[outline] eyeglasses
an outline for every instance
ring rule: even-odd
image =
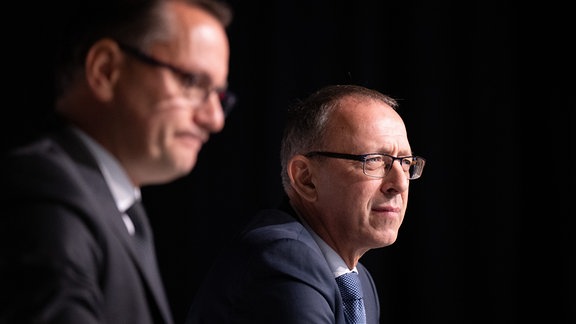
[[[229,114],[236,102],[236,96],[232,93],[223,88],[211,87],[203,81],[200,75],[186,71],[173,65],[159,60],[151,56],[132,46],[119,42],[117,42],[120,49],[126,53],[146,64],[157,67],[165,68],[169,70],[178,77],[187,96],[195,100],[200,99],[199,104],[205,102],[214,91],[218,96],[225,116]]]
[[[413,180],[418,179],[421,175],[426,161],[424,158],[417,156],[406,156],[396,157],[386,154],[373,153],[357,155],[320,151],[312,151],[304,155],[308,157],[320,156],[358,161],[362,162],[363,166],[363,173],[369,177],[378,178],[383,178],[388,174],[392,167],[394,161],[398,160],[409,180]]]

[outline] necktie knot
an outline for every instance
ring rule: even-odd
[[[128,208],[125,213],[129,216],[134,226],[135,233],[138,237],[143,238],[147,236],[149,231],[148,227],[147,216],[141,201],[139,199],[133,203],[133,205]]]
[[[129,216],[133,223],[135,232],[133,238],[131,241],[134,246],[140,260],[147,264],[146,267],[153,269],[152,271],[157,271],[155,268],[155,255],[152,231],[150,227],[144,207],[141,201],[137,199],[132,206],[124,212]]]
[[[337,277],[336,279],[342,298],[344,305],[344,311],[347,323],[366,323],[366,318],[363,300],[363,294],[361,285],[358,274],[354,272],[350,272]]]

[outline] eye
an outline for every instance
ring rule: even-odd
[[[370,155],[368,157],[367,155],[364,161],[366,168],[372,169],[376,169],[382,166],[385,162],[382,155]]]
[[[403,158],[401,161],[401,162],[403,166],[407,166],[407,167],[411,166],[416,163],[415,162],[412,158]]]
[[[368,163],[381,163],[382,161],[382,156],[374,155],[372,156],[367,156],[365,160]]]
[[[196,75],[188,73],[180,73],[180,77],[181,81],[183,87],[187,88],[191,88],[197,86],[199,83],[199,77]]]

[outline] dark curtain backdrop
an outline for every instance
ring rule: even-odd
[[[216,255],[256,210],[273,206],[281,199],[279,144],[286,107],[326,84],[355,83],[376,89],[398,98],[413,150],[428,159],[423,177],[411,184],[409,207],[396,244],[369,252],[360,260],[371,270],[380,292],[383,324],[445,323],[523,323],[528,320],[546,319],[545,323],[574,323],[576,306],[574,273],[575,241],[570,228],[557,220],[573,217],[575,212],[557,207],[557,199],[571,198],[568,194],[550,199],[549,191],[558,190],[559,181],[549,182],[541,178],[557,178],[563,172],[573,178],[572,167],[552,167],[568,164],[566,149],[554,150],[539,142],[539,132],[555,130],[557,121],[564,120],[565,114],[530,115],[520,103],[521,70],[527,69],[519,54],[520,12],[516,4],[506,1],[260,1],[229,1],[235,11],[235,19],[229,30],[231,45],[230,88],[240,98],[223,131],[213,137],[201,152],[196,169],[188,176],[167,185],[144,187],[144,199],[154,226],[160,264],[178,324],[182,322],[199,283]],[[11,62],[17,62],[10,92],[17,100],[5,121],[2,138],[4,148],[27,140],[44,127],[50,99],[48,69],[42,58],[50,43],[50,34],[21,31],[13,42],[24,51],[14,53]],[[50,15],[39,14],[32,23],[49,25]]]

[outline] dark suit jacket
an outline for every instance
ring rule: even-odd
[[[146,270],[133,245],[133,238],[129,236],[113,198],[93,158],[84,145],[69,129],[59,134],[39,141],[2,160],[0,168],[0,179],[3,190],[0,219],[0,323],[56,323],[89,324],[95,323],[124,324],[173,323],[161,279]]]
[[[307,230],[297,219],[293,210],[286,205],[282,210],[263,210],[248,227],[216,261],[199,291],[196,295],[187,318],[186,324],[251,323],[298,324],[345,323],[342,301],[334,276],[319,247]],[[375,324],[379,322],[379,303],[375,285],[370,274],[362,264],[357,264],[362,284],[368,323]]]

